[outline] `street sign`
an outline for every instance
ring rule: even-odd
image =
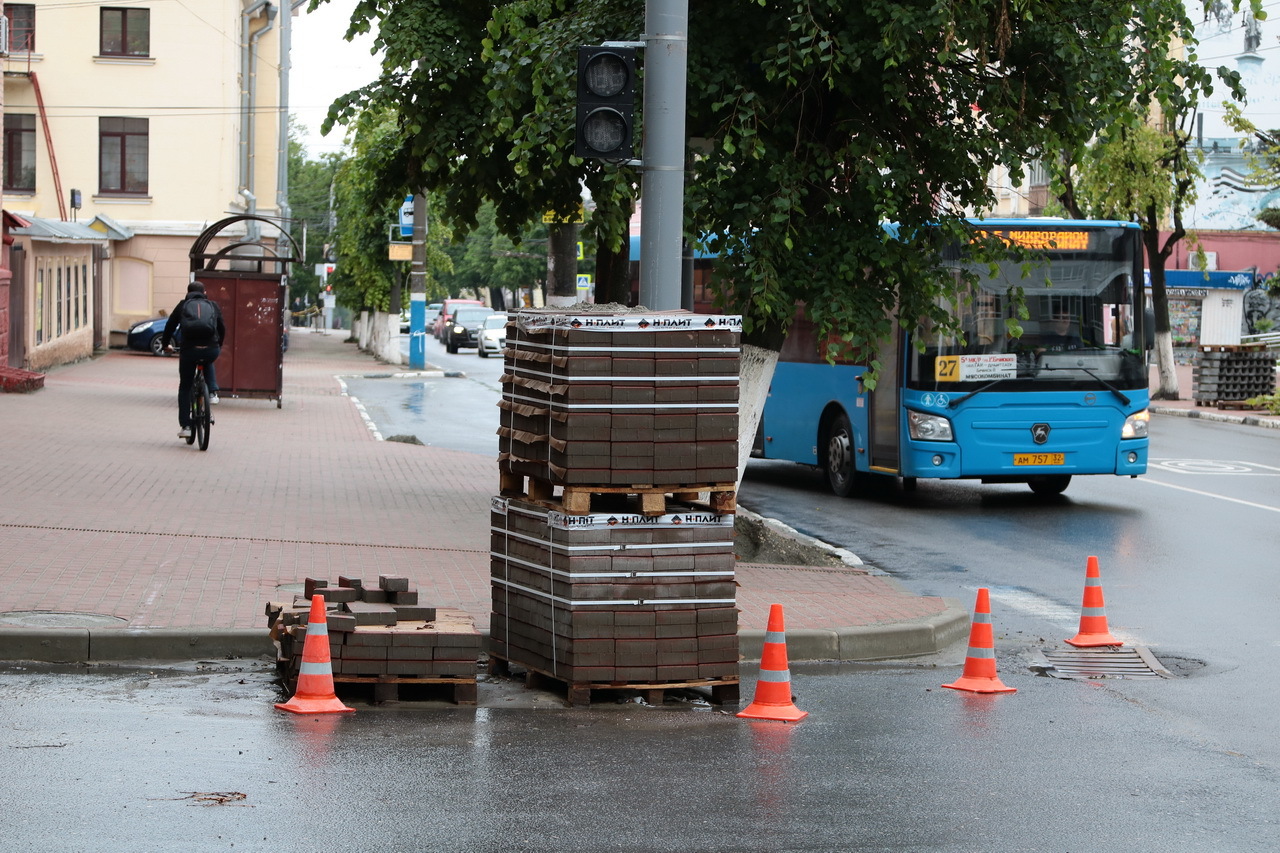
[[[412,243],[390,243],[388,247],[388,259],[392,261],[412,261]]]
[[[399,210],[399,226],[400,236],[405,237],[412,237],[413,229],[414,203],[414,197],[411,195],[407,195]]]

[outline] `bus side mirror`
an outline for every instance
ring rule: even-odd
[[[1143,333],[1144,331],[1143,344],[1144,350],[1152,350],[1155,346],[1155,319],[1153,310],[1147,309],[1144,313]]]

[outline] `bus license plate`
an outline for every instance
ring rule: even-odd
[[[1065,453],[1016,453],[1013,457],[1013,465],[1018,466],[1059,466],[1065,464]]]

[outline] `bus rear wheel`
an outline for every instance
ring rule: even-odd
[[[1034,494],[1046,496],[1058,495],[1065,491],[1071,480],[1071,475],[1050,475],[1032,478],[1027,482]]]
[[[848,497],[854,492],[858,477],[854,457],[854,441],[851,425],[847,416],[842,411],[832,421],[827,429],[824,443],[825,453],[823,464],[828,484],[834,494],[843,497]]]

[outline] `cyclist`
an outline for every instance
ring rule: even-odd
[[[197,364],[204,364],[210,404],[219,403],[214,362],[219,355],[226,333],[222,315],[218,305],[206,296],[204,283],[193,281],[188,286],[187,295],[173,310],[162,334],[161,343],[166,351],[172,352],[172,341],[175,331],[180,330],[182,343],[179,360],[179,386],[178,397],[180,430],[178,437],[185,440],[193,434],[190,419],[192,385]]]

